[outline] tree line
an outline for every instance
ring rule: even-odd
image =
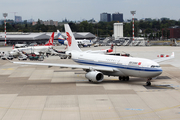
[[[146,37],[150,39],[160,39],[160,38],[162,35],[162,29],[164,28],[165,30],[170,27],[173,26],[180,26],[180,21],[172,20],[161,20],[163,21],[158,20],[146,21],[141,20],[139,21],[135,21],[135,37]],[[73,32],[90,32],[95,35],[99,37],[109,37],[113,35],[113,24],[117,22],[115,21],[109,22],[105,22],[91,23],[87,21],[83,21],[79,23],[74,22],[70,22],[68,23],[70,26]],[[58,26],[50,25],[45,25],[40,23],[40,21],[38,21],[36,25],[32,25],[32,23],[27,23],[27,21],[23,22],[25,23],[14,23],[10,24],[8,23],[6,24],[6,28],[7,32],[56,32],[58,28],[61,32],[65,32],[63,23],[59,24]],[[131,37],[132,35],[132,22],[128,22],[130,23],[123,23],[123,28],[124,36],[127,37]],[[0,32],[3,32],[4,30],[4,24],[0,26]],[[163,32],[164,35],[166,33],[168,37],[168,32]]]

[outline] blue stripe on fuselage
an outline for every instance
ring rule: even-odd
[[[157,72],[162,72],[162,69],[153,68],[145,67],[139,67],[126,65],[114,64],[113,63],[99,62],[91,61],[87,60],[73,59],[75,62],[83,64],[95,65],[109,67],[119,68],[124,69],[133,70],[142,71]]]

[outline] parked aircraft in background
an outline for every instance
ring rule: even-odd
[[[55,46],[53,45],[54,37],[54,32],[53,32],[50,38],[48,43],[43,46]]]
[[[58,36],[58,42],[62,44],[63,45],[67,45],[67,43],[68,45],[67,40],[64,39],[59,30],[57,30]]]
[[[32,53],[36,53],[34,54],[39,55],[41,53],[45,53],[50,52],[50,49],[52,49],[54,37],[54,32],[53,32],[50,38],[48,43],[43,46],[33,46],[21,48],[18,48],[14,49],[9,53],[14,56],[18,56],[24,52],[28,54]]]
[[[18,48],[27,47],[27,44],[15,44],[15,48]]]
[[[107,54],[113,52],[113,43],[109,49],[95,50],[91,51],[93,50],[84,51],[84,52],[91,53],[103,54]]]
[[[80,64],[81,65],[71,64],[67,64],[47,63],[42,63],[22,62],[12,62],[18,64],[35,65],[56,66],[64,68],[65,67],[76,69],[76,68],[80,68],[86,71],[85,77],[91,82],[102,82],[104,79],[104,75],[113,76],[118,76],[120,81],[121,80],[129,80],[129,76],[147,78],[146,86],[152,85],[151,84],[150,80],[158,76],[162,73],[162,69],[156,61],[160,62],[168,59],[161,58],[154,60],[147,59],[143,58],[129,57],[108,55],[102,54],[98,54],[90,52],[82,52],[80,48],[79,48],[71,30],[68,24],[65,24],[65,29],[67,37],[68,45],[68,51],[66,51],[66,54],[70,56],[72,60]],[[170,59],[174,58],[174,53],[171,53],[173,54],[167,58]]]
[[[84,39],[82,40],[76,40],[79,46],[82,47],[80,46],[84,47],[88,47],[89,45],[89,47],[93,44],[91,40]]]
[[[90,46],[94,43],[90,40],[83,39],[85,40],[76,40],[79,46],[85,47]],[[67,45],[68,43],[68,41],[62,37],[61,32],[60,34],[59,30],[57,30],[58,36],[58,42],[62,44],[63,45]]]

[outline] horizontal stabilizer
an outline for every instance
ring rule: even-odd
[[[171,56],[166,57],[162,57],[158,59],[155,59],[152,61],[159,62],[157,63],[169,60],[174,58],[175,56],[174,52],[172,52]]]

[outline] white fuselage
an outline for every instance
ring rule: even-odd
[[[52,46],[31,46],[33,47],[29,47],[21,48],[14,49],[9,53],[12,55],[18,55],[19,52],[24,52],[28,54],[32,53],[39,54],[41,51],[41,53],[45,53],[49,51],[50,48],[52,48]]]
[[[26,44],[15,44],[15,48],[19,48],[26,47],[28,45]]]
[[[109,67],[114,69],[114,71],[112,72],[106,72],[101,71],[103,74],[113,76],[130,76],[139,77],[152,78],[157,76],[161,74],[162,72],[162,70],[158,63],[155,62],[151,60],[142,58],[137,58],[120,56],[116,56],[99,54],[86,53],[82,52],[78,52],[72,51],[71,54],[74,61],[81,64],[86,64],[90,65],[95,66]]]

